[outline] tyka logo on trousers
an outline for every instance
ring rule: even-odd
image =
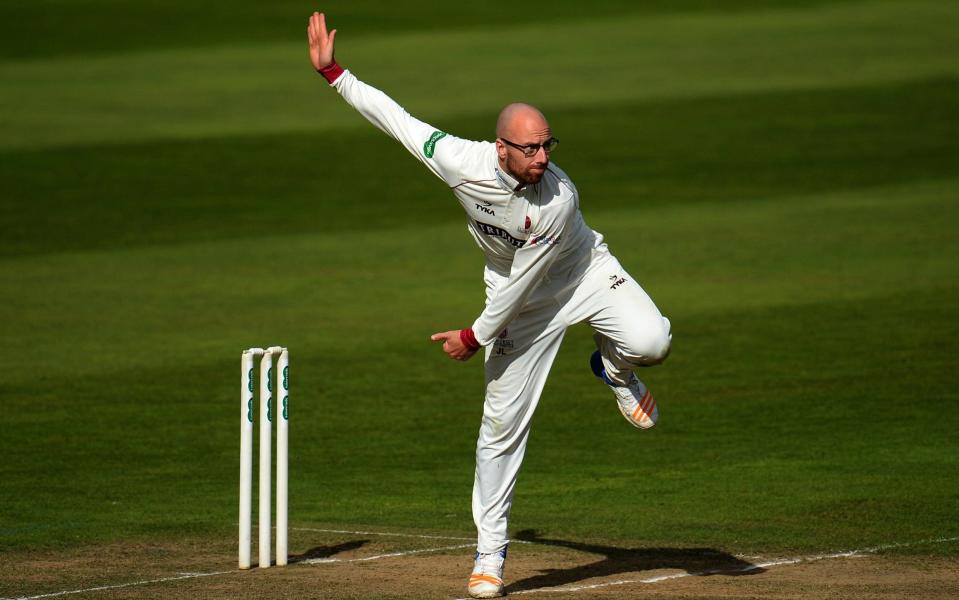
[[[486,214],[495,216],[495,211],[491,208],[482,204],[476,203],[475,205],[476,209]]]
[[[618,275],[613,275],[609,277],[609,281],[614,282],[610,285],[610,289],[615,290],[627,281],[625,277],[621,277]]]

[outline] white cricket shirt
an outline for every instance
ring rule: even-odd
[[[331,84],[350,105],[377,127],[398,141],[431,171],[448,185],[466,213],[468,230],[485,255],[487,268],[499,275],[501,280],[472,328],[477,341],[484,346],[493,342],[499,334],[520,312],[529,296],[551,269],[568,269],[589,257],[591,249],[602,245],[602,236],[586,225],[579,210],[578,192],[566,174],[551,161],[539,184],[522,185],[511,175],[500,168],[494,143],[470,141],[452,136],[414,118],[383,92],[364,83],[346,70]]]

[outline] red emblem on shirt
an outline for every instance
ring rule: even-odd
[[[531,228],[531,220],[529,216],[526,216],[525,221],[525,229],[528,230]]]

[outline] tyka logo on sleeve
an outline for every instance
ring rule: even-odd
[[[447,135],[447,133],[437,130],[430,137],[425,143],[423,148],[424,154],[426,158],[431,158],[434,156],[436,143],[441,139]]]

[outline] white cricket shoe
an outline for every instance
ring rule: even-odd
[[[646,386],[633,374],[628,386],[610,386],[615,394],[620,412],[633,426],[642,429],[648,429],[654,426],[658,418],[658,410],[655,400]]]
[[[492,598],[504,596],[503,572],[507,549],[505,548],[499,552],[488,554],[477,553],[473,569],[468,582],[468,592],[471,598]]]
[[[622,386],[612,383],[606,375],[598,350],[591,357],[591,367],[595,375],[603,380],[612,390],[616,398],[619,410],[626,420],[635,427],[642,429],[648,429],[654,426],[658,418],[658,409],[654,398],[643,382],[633,373],[627,386]]]

